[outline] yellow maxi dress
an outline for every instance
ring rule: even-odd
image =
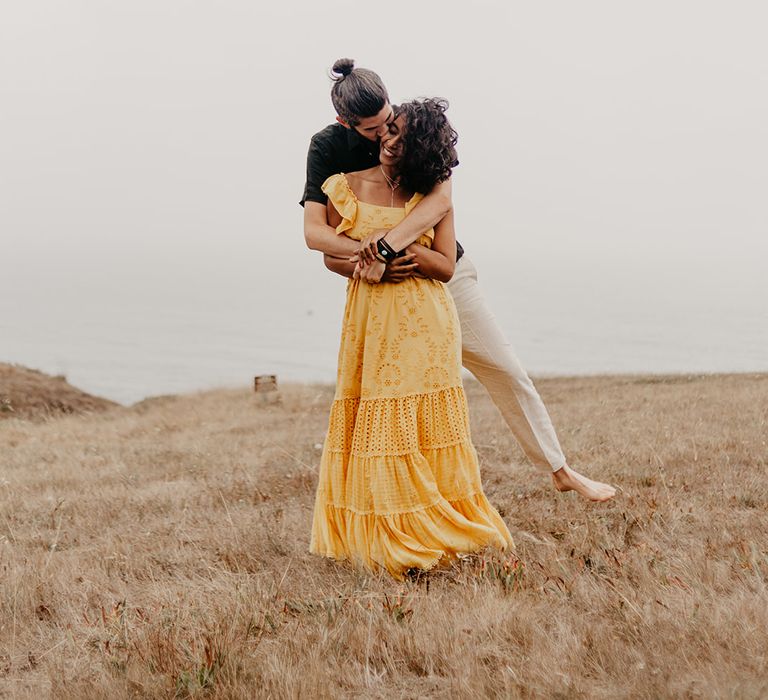
[[[370,284],[356,279],[348,283],[338,363],[337,385],[321,461],[309,551],[337,559],[354,561],[374,570],[383,568],[399,579],[410,568],[429,570],[440,561],[490,545],[505,548],[513,543],[506,525],[483,492],[476,452],[471,443],[466,400],[461,381],[461,347],[460,328],[453,300],[441,282],[413,277],[401,283]],[[343,219],[336,231],[359,241],[375,229],[395,227],[422,197],[417,194],[402,208],[383,207],[358,200],[343,174],[331,176],[322,187]],[[428,232],[418,241],[430,247],[434,233]]]

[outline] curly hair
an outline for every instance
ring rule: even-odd
[[[429,193],[435,185],[448,179],[451,175],[452,170],[458,163],[456,148],[458,137],[457,133],[451,126],[445,114],[448,104],[446,100],[439,98],[426,98],[400,104],[396,109],[397,114],[405,116],[405,127],[403,137],[404,152],[398,166],[401,185],[410,192]]]

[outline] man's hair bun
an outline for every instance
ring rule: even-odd
[[[332,72],[341,76],[345,77],[353,72],[354,66],[354,60],[347,58],[341,58],[334,63],[332,67]],[[337,80],[342,78],[336,78]]]

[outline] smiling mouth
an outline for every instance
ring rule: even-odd
[[[385,146],[382,146],[382,152],[388,157],[398,157],[397,153],[390,150]]]

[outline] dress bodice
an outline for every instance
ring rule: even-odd
[[[414,194],[404,207],[390,207],[373,204],[359,200],[350,186],[344,172],[328,178],[321,187],[343,219],[336,229],[337,233],[346,235],[354,240],[362,240],[376,229],[391,229],[401,222],[410,211],[423,199],[423,195],[419,193]],[[427,247],[431,247],[435,231],[431,228],[416,241]]]

